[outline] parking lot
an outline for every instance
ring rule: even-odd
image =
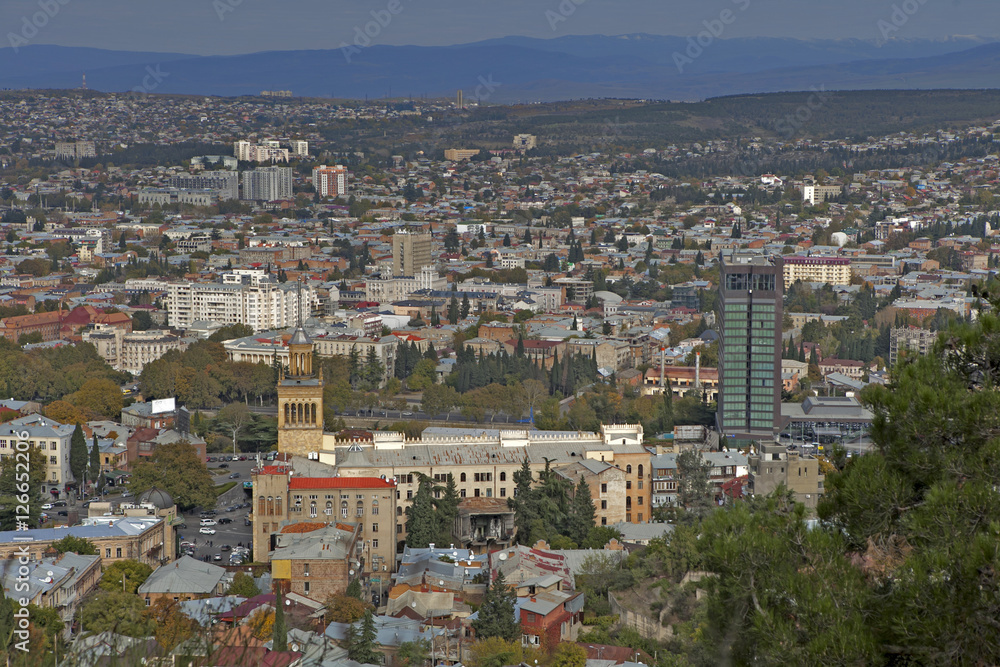
[[[238,502],[244,507],[233,509],[231,504],[220,502],[213,508],[217,514],[211,518],[218,523],[209,527],[217,532],[213,535],[200,533],[201,514],[207,508],[196,508],[192,511],[183,514],[184,523],[187,527],[178,530],[182,542],[190,542],[193,546],[193,557],[203,561],[206,557],[211,561],[221,565],[230,565],[230,555],[233,549],[241,545],[250,548],[252,541],[252,529],[246,523],[251,510],[248,494]],[[242,487],[242,482],[250,480],[250,472],[256,465],[255,460],[240,461],[208,462],[209,469],[217,474],[214,480],[216,486],[228,482],[232,473],[239,473],[240,477],[232,480]],[[221,560],[215,561],[216,555],[220,556]],[[226,545],[230,549],[222,549]]]

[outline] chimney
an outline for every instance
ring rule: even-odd
[[[695,383],[695,389],[700,389],[700,361],[701,353],[696,351]]]

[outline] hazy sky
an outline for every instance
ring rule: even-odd
[[[398,11],[384,27],[378,26],[374,43],[435,45],[465,43],[512,34],[546,38],[575,34],[618,34],[640,32],[686,36],[695,34],[727,8],[734,13],[723,37],[775,36],[780,37],[881,39],[880,20],[890,26],[897,6],[895,38],[943,37],[972,34],[996,39],[1000,33],[1000,3],[995,0],[316,0],[0,0],[0,48],[9,46],[10,34],[22,32],[24,18],[34,16],[45,4],[59,8],[30,42],[113,49],[210,54],[236,54],[270,50],[335,48],[354,39],[355,29],[373,20],[371,12],[382,12],[383,21],[390,6]]]

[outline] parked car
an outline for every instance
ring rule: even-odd
[[[202,519],[199,525],[203,527],[208,526],[212,526],[217,525],[217,521],[213,519]]]
[[[212,535],[216,534],[216,530],[210,527],[201,527],[199,531],[200,534],[211,535]]]
[[[231,546],[227,544],[223,544],[221,548],[222,551],[231,551]]]
[[[221,561],[222,559],[222,558],[221,554],[215,554],[213,558],[214,561]]]
[[[49,510],[53,509],[54,505],[51,503],[46,503],[41,506],[41,509],[45,510]]]
[[[67,506],[67,502],[64,500],[57,500],[51,504],[55,507],[63,507]]]
[[[133,495],[130,491],[126,490],[121,494],[123,498],[128,498],[133,496]]]
[[[219,525],[220,524],[229,524],[233,522],[232,518],[225,517],[218,520]]]
[[[230,480],[231,479],[236,479],[241,477],[241,474],[238,472],[234,472],[229,475]]]
[[[68,511],[64,510],[61,510],[57,512],[58,517],[59,516],[68,517]]]
[[[223,468],[228,468],[229,466],[229,464],[227,463],[223,463],[218,467]]]

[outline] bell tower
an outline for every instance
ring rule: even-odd
[[[323,392],[324,384],[321,371],[318,375],[313,373],[313,343],[301,323],[301,290],[299,294],[300,312],[299,323],[288,343],[289,360],[288,369],[280,371],[277,390],[278,396],[278,452],[307,457],[309,453],[322,451],[323,442]]]

